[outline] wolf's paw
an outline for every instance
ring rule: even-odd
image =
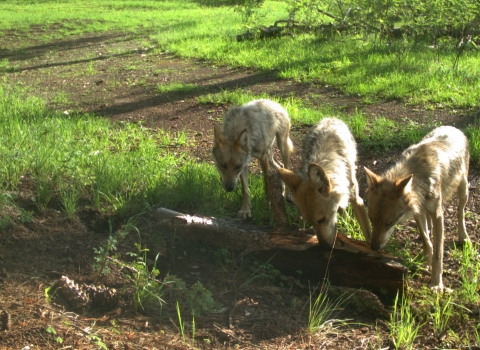
[[[284,187],[283,191],[283,195],[286,201],[292,203],[293,203],[293,197],[292,193],[289,189],[285,189]]]
[[[423,268],[424,267],[426,271],[431,271],[432,269],[432,257],[430,256],[425,256],[423,264]]]
[[[434,286],[430,285],[430,290],[434,293],[441,293],[443,290],[443,286],[439,286],[439,285]]]
[[[243,219],[246,219],[251,218],[251,210],[249,209],[243,209],[243,208],[238,212],[238,216]]]
[[[430,290],[435,293],[451,293],[454,291],[451,289],[443,286],[443,284],[438,285],[434,285],[430,284]]]

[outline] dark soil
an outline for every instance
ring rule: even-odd
[[[94,249],[104,245],[109,235],[108,216],[85,205],[80,209],[78,221],[70,221],[54,202],[41,214],[31,200],[32,184],[26,178],[19,187],[18,202],[25,210],[35,210],[33,221],[23,223],[16,220],[12,228],[0,233],[0,315],[4,309],[4,330],[0,332],[0,349],[34,349],[57,348],[89,349],[106,347],[110,349],[218,348],[321,349],[389,349],[394,347],[389,339],[388,316],[353,307],[348,308],[338,317],[352,320],[351,326],[329,327],[313,337],[306,332],[309,293],[306,284],[293,283],[298,276],[282,277],[272,270],[264,278],[244,284],[256,269],[251,259],[235,259],[227,252],[190,244],[167,232],[160,232],[148,215],[142,216],[137,224],[142,239],[151,250],[150,260],[160,251],[158,266],[163,278],[167,272],[185,281],[188,289],[199,280],[212,294],[214,299],[224,307],[223,311],[195,315],[195,343],[191,341],[192,331],[191,319],[184,296],[172,288],[166,289],[164,306],[161,313],[154,311],[136,312],[132,304],[131,290],[119,268],[106,277],[99,277],[93,268]],[[186,131],[196,144],[189,152],[200,161],[209,161],[213,126],[218,124],[229,105],[199,104],[197,99],[200,95],[239,88],[276,97],[299,97],[313,106],[331,105],[346,114],[361,110],[368,118],[385,117],[401,122],[412,121],[424,125],[436,122],[463,127],[476,123],[478,112],[465,110],[427,109],[393,100],[366,105],[360,97],[345,95],[334,88],[320,84],[303,84],[279,79],[275,73],[216,66],[209,62],[181,59],[167,52],[159,52],[155,47],[140,47],[141,38],[125,33],[92,34],[48,43],[33,39],[40,36],[40,31],[28,36],[10,31],[0,38],[0,61],[7,58],[12,68],[4,71],[5,84],[21,83],[31,88],[34,94],[46,99],[49,107],[56,110],[86,112],[108,117],[113,122],[141,123],[152,130]],[[109,310],[94,307],[73,309],[60,303],[56,298],[47,303],[45,293],[63,274],[80,283],[100,283],[117,290],[120,296],[119,306]],[[479,320],[477,315],[457,316],[451,326],[459,340],[447,333],[435,336],[429,323],[422,327],[415,348],[458,348],[468,332],[473,341],[472,331]],[[451,201],[446,208],[446,232],[445,285],[453,289],[459,288],[458,263],[451,258],[450,252],[456,237],[456,201]],[[479,242],[479,165],[471,164],[467,228],[472,241]],[[373,153],[364,151],[360,143],[358,176],[363,196],[365,181],[360,165],[380,172],[392,164],[400,150]],[[401,248],[410,236],[412,255],[421,252],[421,243],[410,223],[395,236]],[[174,82],[193,84],[203,89],[182,93],[159,93],[155,86]],[[292,137],[297,151],[293,159],[294,166],[298,166],[302,139],[309,126],[296,125],[292,130]],[[120,255],[126,258],[125,252],[135,250],[133,245],[140,237],[132,232],[120,246]],[[415,289],[427,285],[429,277],[425,271],[418,271],[409,282]],[[175,303],[180,300],[183,319],[186,323],[186,342],[182,340]],[[479,305],[465,305],[477,309]]]

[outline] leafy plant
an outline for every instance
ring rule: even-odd
[[[130,232],[133,231],[139,232],[135,225],[136,217],[131,217],[127,222],[127,223],[114,234],[110,234],[105,245],[98,248],[93,248],[95,253],[93,266],[97,270],[99,274],[107,275],[110,271],[110,268],[108,262],[111,261],[110,258],[115,258],[116,256],[117,247]],[[109,228],[111,233],[113,230],[113,225],[111,221],[109,221]]]
[[[48,326],[46,329],[46,332],[54,336],[55,341],[59,344],[63,344],[63,338],[59,336],[57,336],[57,332],[56,331],[52,326]]]
[[[34,214],[34,212],[33,211],[29,211],[22,209],[20,209],[20,213],[19,218],[22,223],[28,223],[32,222]]]
[[[246,28],[250,29],[254,27],[258,24],[258,14],[259,16],[258,10],[263,4],[266,0],[242,0],[238,2],[236,8],[235,6],[235,11],[241,14],[243,23]]]
[[[156,279],[160,273],[156,266],[159,255],[157,253],[154,263],[154,265],[150,271],[147,264],[147,255],[148,249],[140,247],[140,244],[136,243],[137,252],[133,252],[127,253],[135,258],[135,261],[131,264],[132,269],[130,269],[131,274],[127,275],[127,278],[133,283],[133,297],[134,305],[136,310],[144,310],[147,308],[151,308],[157,305],[161,308],[164,303],[163,296],[164,283]]]
[[[44,289],[45,302],[48,304],[50,304],[52,300],[52,295],[51,297],[50,292],[52,288],[53,287],[48,287]]]
[[[216,263],[224,269],[226,270],[234,266],[235,262],[232,256],[232,252],[226,247],[225,247],[220,248],[215,250],[211,250],[211,254]]]
[[[201,315],[218,309],[221,306],[214,300],[212,292],[205,288],[199,280],[187,291],[187,301],[191,309],[192,315]]]
[[[97,335],[93,334],[89,334],[88,337],[99,349],[108,350],[108,346],[103,342],[102,338]]]
[[[270,261],[276,255],[273,255],[267,262],[263,263],[264,262],[253,261],[253,265],[257,268],[249,275],[241,285],[240,288],[245,287],[252,283],[254,281],[258,279],[262,279],[266,281],[272,281],[276,276],[280,277],[280,271],[274,268]]]

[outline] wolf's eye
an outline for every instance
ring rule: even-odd
[[[326,218],[324,217],[322,218],[318,220],[317,219],[317,224],[321,224],[325,222],[326,220]]]
[[[242,168],[242,165],[239,165],[235,167],[235,170],[238,171]]]
[[[388,228],[393,226],[397,223],[398,219],[397,217],[397,219],[390,221],[386,223],[385,224],[386,227]]]
[[[396,223],[400,221],[401,217],[405,214],[403,213],[402,213],[396,217],[395,218],[395,219],[390,221],[384,224],[388,228],[395,225]]]
[[[227,165],[225,164],[220,164],[221,168],[226,170],[227,169]]]

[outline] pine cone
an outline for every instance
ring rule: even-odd
[[[102,285],[96,286],[93,285],[77,284],[66,276],[62,276],[60,280],[55,283],[53,292],[72,308],[77,309],[79,308],[84,309],[93,305],[96,307],[106,309],[114,309],[118,304],[119,299],[117,291],[113,288],[109,288]]]

